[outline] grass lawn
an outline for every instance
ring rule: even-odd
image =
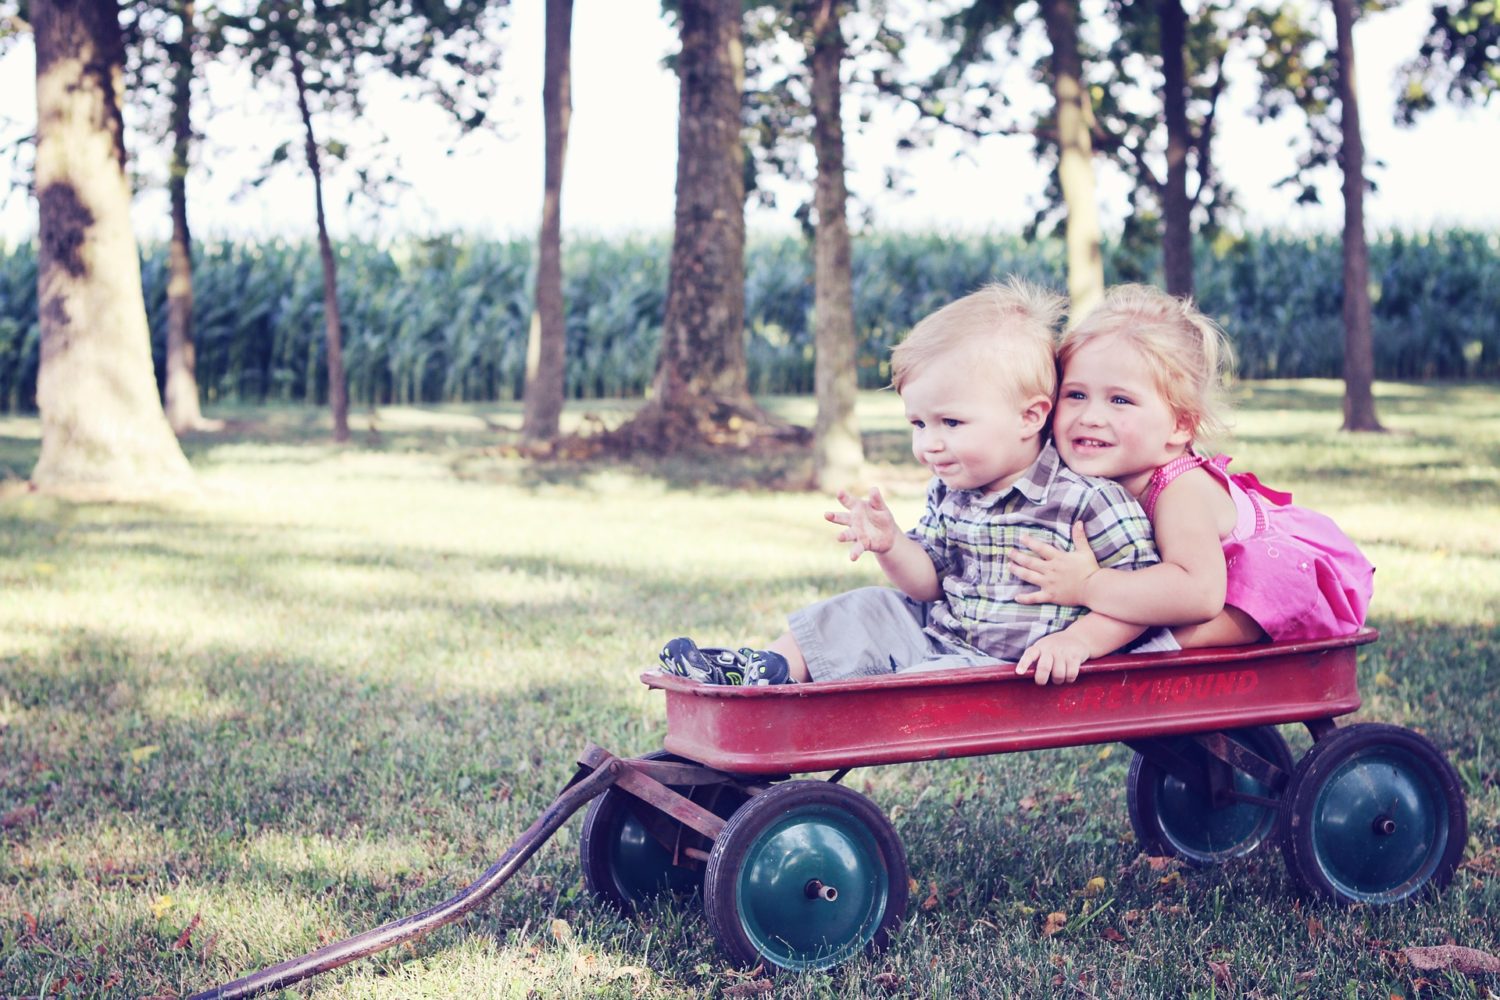
[[[520,423],[513,406],[356,413],[351,447],[327,444],[321,412],[266,409],[216,412],[230,429],[186,442],[205,495],[169,505],[68,505],[19,490],[37,452],[37,421],[0,417],[0,926],[0,996],[182,996],[443,901],[488,866],[554,796],[589,741],[628,757],[661,746],[663,701],[637,681],[665,637],[688,633],[709,644],[761,643],[779,632],[788,609],[879,578],[869,559],[851,566],[821,517],[826,497],[763,488],[799,475],[784,459],[528,464],[496,448]],[[1124,804],[1129,751],[1106,746],[853,771],[846,782],[881,804],[903,839],[917,886],[908,923],[884,957],[777,982],[777,997],[1334,997],[1497,996],[1500,978],[1414,969],[1401,948],[1452,943],[1500,954],[1500,393],[1494,385],[1379,385],[1378,402],[1389,436],[1337,435],[1340,385],[1299,380],[1244,388],[1235,463],[1337,518],[1379,566],[1372,620],[1384,638],[1361,652],[1362,719],[1418,728],[1451,754],[1469,795],[1471,838],[1465,863],[1444,895],[1418,905],[1341,911],[1299,901],[1276,849],[1208,871],[1153,869],[1134,847]],[[621,920],[582,890],[575,819],[479,912],[422,940],[313,980],[288,994],[333,997],[767,996],[718,958],[696,901]],[[879,481],[904,525],[919,511],[924,483],[909,456],[898,399],[878,392],[860,400]],[[811,419],[809,400],[767,401],[796,419]],[[1044,934],[1051,913],[1067,916],[1062,933]],[[611,421],[625,408],[590,407]],[[1307,734],[1285,729],[1299,753]]]

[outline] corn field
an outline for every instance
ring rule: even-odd
[[[534,251],[529,241],[450,237],[382,245],[350,241],[337,247],[349,397],[357,404],[505,400],[521,395],[532,297]],[[195,325],[199,384],[206,401],[321,402],[326,391],[320,270],[313,242],[206,242],[195,250]],[[1497,377],[1500,368],[1500,234],[1452,230],[1425,234],[1387,234],[1371,241],[1371,266],[1377,374],[1384,378]],[[1341,248],[1337,237],[1258,234],[1197,248],[1197,298],[1234,340],[1243,378],[1337,376],[1342,369]],[[860,380],[865,388],[886,384],[889,349],[921,315],[987,282],[1013,273],[1059,289],[1065,286],[1062,244],[1010,236],[966,237],[898,233],[857,239],[853,260]],[[575,398],[629,397],[643,393],[654,371],[666,290],[669,241],[663,238],[571,239],[565,246],[569,395]],[[760,393],[809,393],[813,386],[812,277],[810,246],[796,237],[752,240],[747,252],[746,331],[751,390]],[[0,411],[32,409],[38,360],[35,248],[0,248]],[[142,256],[143,284],[160,378],[166,331],[166,249],[158,246]],[[1123,260],[1111,249],[1108,278],[1159,271],[1157,261]]]

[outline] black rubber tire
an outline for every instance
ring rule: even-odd
[[[1467,810],[1460,777],[1444,755],[1425,737],[1399,726],[1371,723],[1336,730],[1313,745],[1294,770],[1283,805],[1281,840],[1287,868],[1308,893],[1341,904],[1390,904],[1436,892],[1449,883],[1462,857],[1467,842]]]
[[[825,781],[801,780],[782,783],[751,799],[732,816],[714,844],[705,873],[704,913],[721,952],[733,963],[747,969],[763,963],[771,971],[828,969],[859,953],[875,954],[883,950],[904,918],[908,900],[908,869],[902,844],[887,818],[869,799],[845,787]]]
[[[671,852],[650,836],[639,817],[654,808],[622,789],[610,787],[591,802],[584,817],[579,846],[580,865],[587,890],[626,915],[666,893],[688,895],[702,888],[702,866],[673,866]],[[726,785],[668,786],[726,819],[747,797],[739,790]],[[684,827],[684,845],[707,851],[710,846],[708,839]],[[663,750],[644,754],[642,760],[688,762]]]
[[[1280,810],[1251,803],[1235,803],[1216,810],[1203,795],[1137,752],[1133,758],[1127,778],[1127,800],[1130,822],[1141,851],[1150,855],[1178,857],[1194,867],[1214,866],[1251,853],[1278,831]],[[1231,730],[1224,734],[1290,774],[1295,764],[1286,742],[1274,725]],[[1277,793],[1242,772],[1234,773],[1238,790],[1274,799]],[[1207,759],[1207,751],[1185,737],[1177,742],[1178,751]]]

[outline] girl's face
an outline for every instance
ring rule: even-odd
[[[1043,395],[1025,401],[1001,387],[1001,379],[978,371],[975,361],[963,352],[952,352],[929,362],[905,382],[900,393],[912,431],[913,455],[950,488],[994,492],[1009,488],[1038,456],[1038,437],[1043,430],[1051,402]]]
[[[1139,498],[1144,492],[1154,470],[1182,454],[1191,441],[1191,429],[1179,420],[1158,389],[1151,366],[1134,345],[1117,335],[1105,335],[1090,341],[1071,356],[1063,372],[1054,422],[1054,439],[1065,464],[1081,474],[1114,478]]]

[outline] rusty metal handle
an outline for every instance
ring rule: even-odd
[[[577,809],[615,783],[626,766],[617,758],[603,752],[592,773],[571,782],[524,833],[510,846],[502,857],[463,891],[444,902],[415,915],[409,916],[195,995],[188,1000],[237,1000],[287,986],[414,938],[455,921],[475,909],[514,874]]]

